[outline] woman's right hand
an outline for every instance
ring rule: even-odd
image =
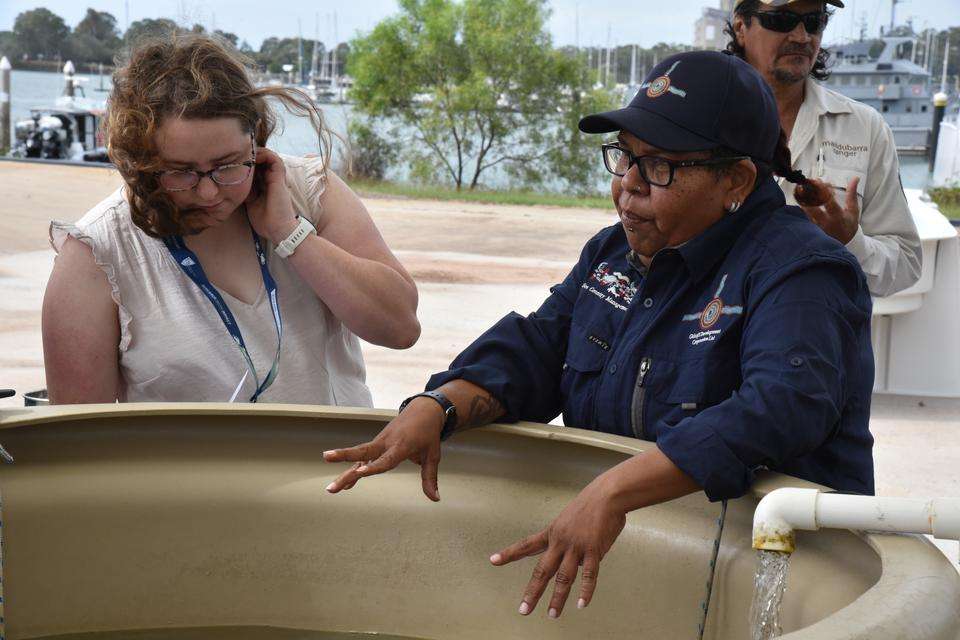
[[[440,436],[445,420],[445,415],[439,404],[432,399],[420,397],[415,399],[371,441],[353,447],[326,451],[323,456],[326,462],[354,462],[352,466],[338,477],[326,488],[328,492],[335,493],[352,488],[361,478],[386,472],[396,467],[404,460],[409,460],[421,466],[422,489],[425,495],[434,502],[440,501],[438,486],[438,470],[441,454]]]

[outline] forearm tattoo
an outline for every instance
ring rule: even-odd
[[[485,393],[480,393],[471,400],[469,409],[466,413],[459,421],[458,427],[464,429],[482,426],[491,423],[503,415],[505,411],[501,403],[492,396]]]

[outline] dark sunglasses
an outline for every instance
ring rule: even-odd
[[[829,19],[829,14],[825,11],[820,11],[801,14],[785,11],[766,12],[762,11],[750,11],[745,15],[756,17],[764,29],[782,33],[789,33],[802,23],[808,35],[819,35],[825,28]]]

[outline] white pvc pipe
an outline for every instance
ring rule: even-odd
[[[960,540],[960,499],[952,498],[923,499],[907,498],[892,498],[824,493],[814,489],[785,488],[775,490],[763,498],[755,511],[753,531],[753,548],[792,553],[795,549],[795,529],[816,530],[820,528],[835,528],[874,531],[927,534],[938,538]]]

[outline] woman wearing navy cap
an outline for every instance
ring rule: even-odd
[[[581,565],[578,607],[588,606],[596,585],[599,564],[623,528],[627,512],[701,490],[713,501],[744,495],[758,470],[771,469],[851,492],[873,493],[872,438],[867,427],[874,369],[869,330],[871,299],[857,259],[808,220],[801,209],[787,206],[772,174],[803,184],[804,176],[792,170],[773,95],[759,74],[739,58],[709,51],[672,56],[656,67],[628,108],[584,118],[579,127],[586,133],[616,133],[616,140],[602,145],[604,166],[613,174],[612,195],[621,222],[600,232],[585,245],[578,263],[536,312],[526,317],[510,313],[460,354],[447,371],[431,377],[425,393],[414,396],[372,442],[325,453],[327,462],[356,462],[327,488],[334,494],[409,459],[421,464],[423,492],[438,501],[437,471],[442,440],[455,432],[494,421],[549,421],[562,411],[566,425],[640,438],[657,444],[599,476],[545,529],[491,556],[491,563],[502,565],[530,555],[542,554],[520,604],[520,614],[530,614],[553,577],[557,576],[547,615],[559,617]]]

